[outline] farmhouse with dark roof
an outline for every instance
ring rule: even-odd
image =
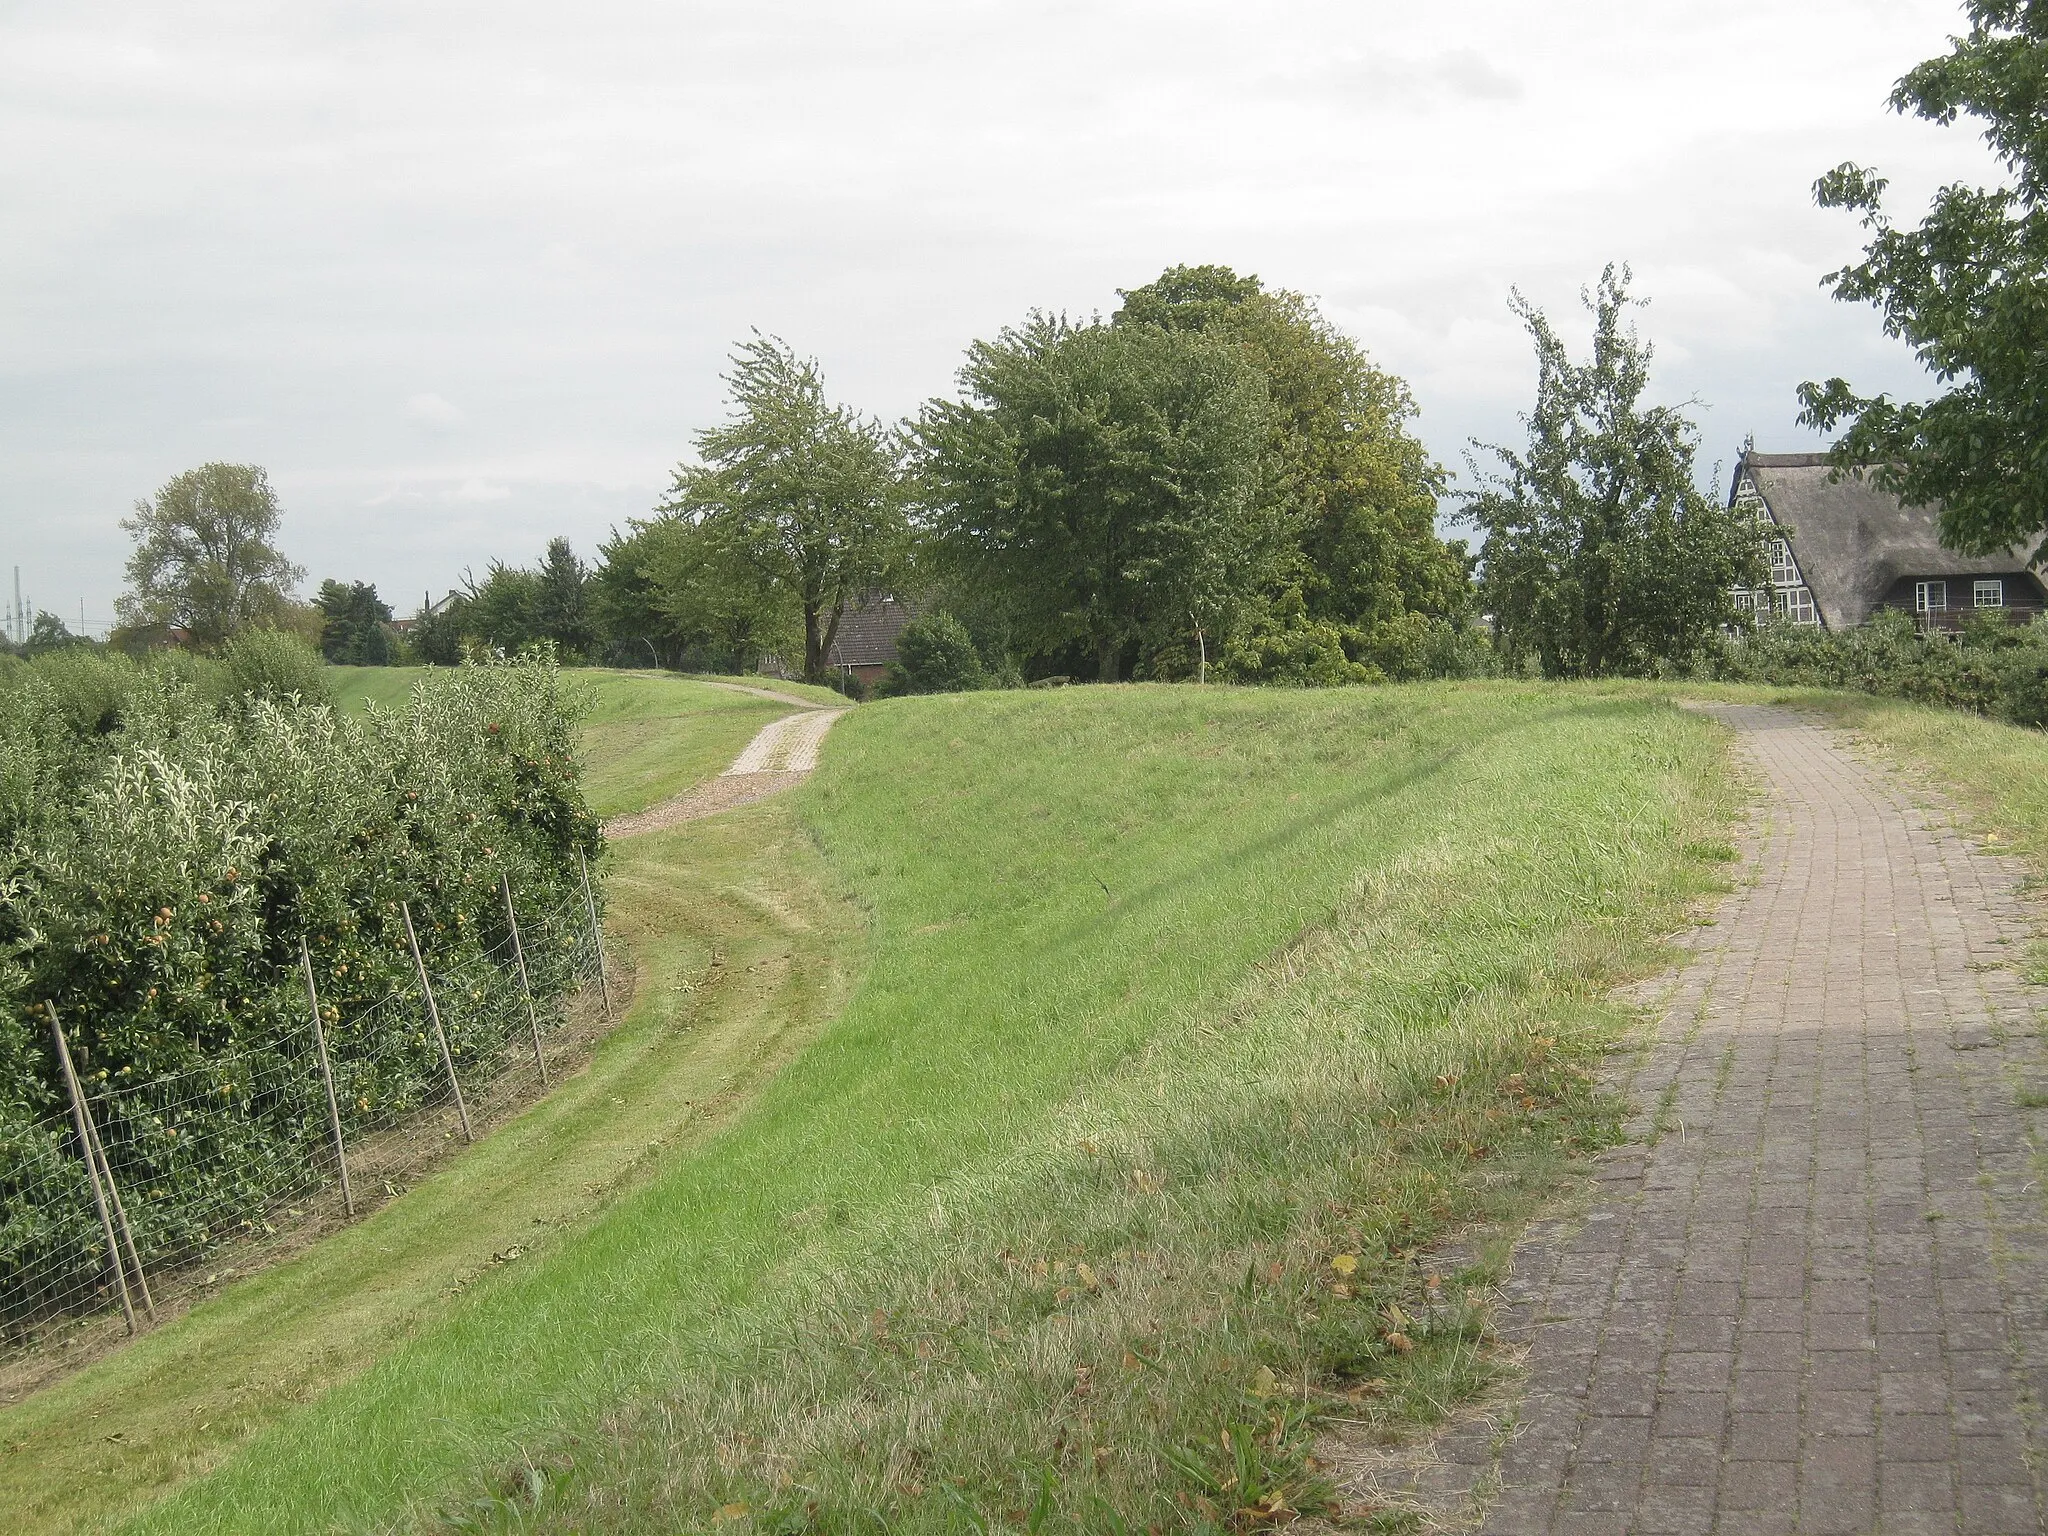
[[[915,603],[890,595],[871,591],[845,610],[827,660],[834,670],[869,687],[881,680],[890,662],[896,660],[898,636],[920,611]]]
[[[2032,564],[2042,545],[2040,536],[2008,552],[1984,557],[1965,556],[1943,548],[1937,534],[1937,509],[1908,507],[1857,472],[1836,479],[1826,454],[1766,454],[1747,449],[1737,464],[1729,504],[1749,508],[1772,529],[1770,588],[1737,594],[1744,607],[1770,608],[1794,622],[1832,629],[1854,628],[1885,607],[1908,611],[1924,628],[1954,630],[1967,614],[1999,609],[2008,620],[2023,621],[2041,613],[2048,594]]]
[[[868,591],[844,610],[827,657],[827,664],[833,672],[868,687],[880,681],[897,655],[897,636],[922,611],[916,602],[876,591]],[[758,669],[761,674],[788,677],[787,665],[775,654],[763,655]]]

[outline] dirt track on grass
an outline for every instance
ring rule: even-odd
[[[614,818],[604,825],[607,838],[617,839],[643,835],[729,810],[787,789],[802,781],[816,767],[819,744],[843,709],[820,708],[787,695],[736,685],[721,685],[802,705],[801,712],[780,718],[762,729],[723,773],[667,801],[635,813]]]

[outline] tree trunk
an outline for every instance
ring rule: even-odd
[[[828,642],[820,624],[821,614],[818,606],[806,603],[804,616],[805,638],[804,681],[816,684],[824,680],[828,655]]]
[[[827,612],[821,600],[815,604],[807,603],[805,610],[805,680],[814,683],[825,682],[829,671],[831,654],[844,611],[843,599]]]
[[[1105,683],[1114,683],[1119,681],[1119,659],[1120,646],[1114,639],[1104,639],[1098,646],[1098,681]]]

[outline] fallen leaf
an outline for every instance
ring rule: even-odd
[[[1401,1354],[1411,1353],[1414,1348],[1414,1343],[1406,1334],[1398,1331],[1390,1331],[1385,1336],[1386,1344]]]
[[[719,1508],[714,1515],[714,1524],[721,1524],[746,1517],[750,1512],[749,1506],[744,1503],[729,1503]]]
[[[1355,1254],[1343,1253],[1330,1258],[1330,1266],[1337,1274],[1348,1277],[1354,1273],[1358,1266],[1358,1259]]]

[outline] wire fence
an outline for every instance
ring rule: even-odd
[[[611,1014],[601,932],[585,876],[584,888],[549,910],[519,911],[509,880],[502,884],[505,933],[456,964],[431,970],[404,911],[416,982],[361,1005],[350,1002],[346,976],[324,974],[316,951],[301,942],[295,969],[306,997],[300,1020],[213,1050],[188,1067],[146,1078],[94,1067],[80,1025],[46,1004],[44,1022],[65,1081],[65,1112],[16,1134],[0,1159],[0,1356],[19,1358],[82,1319],[121,1312],[131,1333],[154,1313],[166,1286],[187,1285],[228,1250],[278,1238],[298,1226],[346,1221],[399,1192],[401,1183],[474,1134],[475,1127],[549,1082],[549,1047],[581,995],[594,986]]]

